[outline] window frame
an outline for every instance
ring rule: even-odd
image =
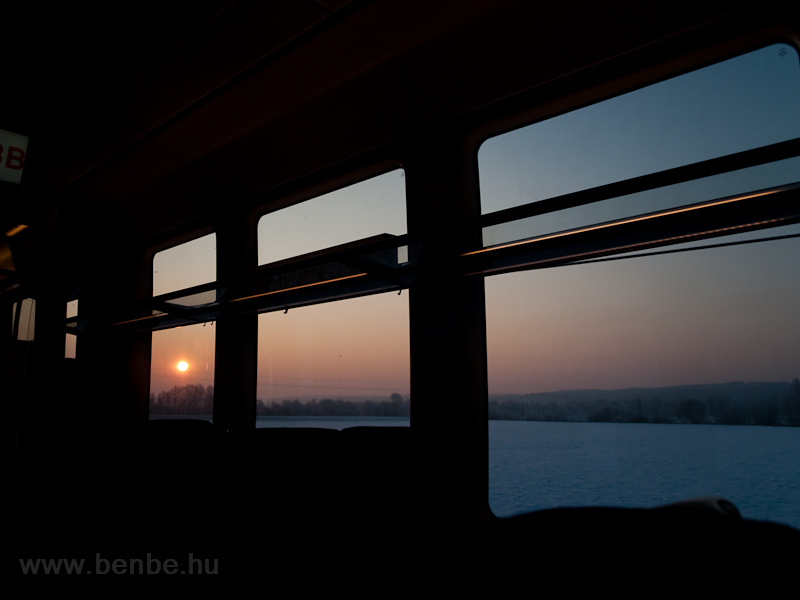
[[[653,65],[642,65],[639,55],[619,58],[610,65],[602,66],[588,73],[576,75],[574,81],[568,78],[550,83],[529,93],[525,93],[488,111],[486,120],[471,130],[468,143],[473,150],[476,193],[480,199],[478,156],[482,144],[487,140],[511,131],[556,117],[719,62],[737,57],[771,45],[780,43],[790,45],[800,56],[800,38],[792,28],[773,28],[760,30],[744,38],[738,37],[673,56],[669,52]],[[564,197],[554,197],[491,213],[482,214],[476,221],[489,224],[503,219],[503,215],[523,214],[534,205],[541,205],[542,212],[570,207],[562,203]],[[535,267],[523,267],[475,275],[482,279],[507,272],[529,270]],[[489,506],[488,476],[485,482],[485,509],[489,519],[498,519]],[[606,187],[620,187],[620,192],[610,193],[609,197],[623,196],[625,183],[617,182]],[[786,152],[798,157],[796,143]],[[592,195],[597,187],[573,194]],[[489,453],[487,432],[485,439],[485,453]],[[695,163],[684,167],[690,172]],[[488,414],[483,422],[488,426]],[[747,152],[758,153],[759,148]],[[723,163],[724,158],[713,159]],[[485,400],[488,405],[488,389]],[[582,88],[586,81],[591,84]]]
[[[170,237],[152,244],[148,248],[146,253],[148,269],[146,269],[146,288],[149,292],[149,296],[144,301],[134,312],[137,316],[128,322],[143,322],[148,333],[147,354],[148,352],[147,369],[148,374],[146,402],[141,403],[140,414],[146,415],[147,420],[153,419],[150,412],[150,398],[153,393],[152,388],[153,332],[176,328],[186,324],[181,320],[174,322],[167,320],[154,320],[154,307],[173,299],[178,299],[189,293],[216,289],[218,285],[218,246],[219,242],[216,229],[210,226],[202,226],[188,229],[176,237]],[[154,287],[155,257],[160,253],[203,238],[211,234],[215,235],[215,276],[213,281],[192,286],[153,296]]]
[[[376,162],[374,155],[329,168],[255,197],[245,207],[233,208],[224,220],[238,242],[251,249],[243,252],[250,257],[237,267],[241,273],[258,269],[255,251],[258,220],[267,214],[399,167],[406,173],[406,210],[409,240],[437,228],[457,227],[465,221],[480,218],[477,156],[482,142],[490,137],[649,85],[774,42],[789,43],[798,49],[800,42],[791,28],[770,28],[708,45],[699,35],[676,46],[670,42],[632,53],[531,89],[477,110],[446,127],[446,137],[437,130],[401,140],[379,153],[386,158]],[[411,284],[410,331],[411,341],[411,392],[418,401],[431,375],[421,366],[425,343],[434,336],[451,332],[460,343],[460,363],[474,369],[476,384],[465,399],[464,433],[450,428],[451,442],[462,444],[466,452],[451,456],[458,463],[457,472],[439,481],[440,474],[421,469],[421,480],[430,482],[440,495],[432,504],[456,513],[467,518],[493,519],[488,503],[488,437],[485,429],[488,394],[485,388],[485,312],[482,283],[484,275],[472,278],[480,284],[454,291],[425,289],[427,285]],[[422,407],[417,401],[413,421],[422,451],[431,450],[445,457],[451,454],[436,437],[441,435],[445,412],[440,406]],[[434,333],[425,330],[428,316],[440,310],[444,299],[466,305],[468,314],[452,315]],[[196,236],[196,229],[150,247],[148,254],[150,266],[155,252]],[[243,408],[238,417],[222,420],[223,426],[247,426],[256,419]],[[225,251],[229,241],[209,224],[205,228],[217,231],[218,254]],[[255,344],[248,338],[250,349],[241,356],[255,366]],[[255,321],[239,329],[246,336],[257,329]],[[469,319],[462,336],[452,326]],[[217,375],[229,379],[231,373],[217,365]],[[431,206],[431,198],[444,198],[441,205]],[[420,146],[419,141],[431,142],[428,148]],[[218,282],[222,279],[218,261]]]

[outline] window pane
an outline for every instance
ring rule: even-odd
[[[795,508],[800,500],[800,412],[800,318],[800,239],[796,238],[500,275],[486,279],[490,408],[490,502],[495,513],[502,516],[545,507],[593,504],[631,506],[650,506],[703,495],[719,495],[734,501],[745,517],[774,520],[800,527]],[[799,224],[743,236],[800,234]]]
[[[198,416],[210,418],[213,412],[213,389],[215,361],[215,330],[214,323],[187,326],[152,332],[152,343],[150,393],[150,418],[162,418],[168,415]]]
[[[200,416],[210,419],[213,413],[213,390],[215,355],[215,330],[212,322],[152,332],[150,399],[150,418],[163,418],[169,415]],[[205,236],[157,253],[153,261],[153,292],[155,296],[214,281],[216,277],[216,234]]]
[[[266,264],[381,234],[403,235],[407,232],[405,204],[405,186],[403,169],[393,171],[277,211],[263,216],[258,223],[258,247],[259,265]]]
[[[215,281],[216,277],[216,237],[214,233],[160,252],[156,253],[153,260],[153,295],[156,296]]]
[[[76,358],[77,335],[67,333],[65,336],[65,358],[73,359]]]
[[[800,181],[800,158],[792,158],[757,166],[614,198],[487,227],[483,228],[483,244],[487,247],[566,231],[604,222],[632,217],[657,211],[710,201],[725,197],[743,195]]]
[[[356,424],[383,425],[409,425],[409,335],[407,294],[388,293],[259,315],[258,377],[257,382],[258,411],[257,426],[309,426],[341,429]]]
[[[479,152],[482,208],[487,213],[605,184],[800,137],[800,64],[796,50],[787,44],[777,44],[486,140]],[[642,206],[636,214],[663,208],[659,195],[642,197]]]
[[[800,343],[798,238],[721,246],[770,237],[800,235],[800,224],[607,257],[564,267],[495,276],[486,279],[488,356],[490,395],[490,504],[500,516],[547,507],[577,505],[651,506],[704,495],[727,496],[746,516],[800,525],[794,509],[800,499]],[[479,154],[483,213],[487,213],[800,137],[800,71],[797,53],[790,45],[778,44],[487,140]],[[793,158],[484,228],[484,245],[492,246],[759,191],[800,181],[800,159]]]
[[[78,299],[67,302],[66,309],[66,317],[67,319],[78,316]]]

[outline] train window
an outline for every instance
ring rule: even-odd
[[[174,415],[189,416],[211,419],[213,408],[213,385],[215,365],[215,328],[213,322],[153,331],[152,336],[150,396],[150,419],[167,418]],[[216,280],[216,234],[210,234],[157,253],[153,260],[153,296],[170,293]]]
[[[800,375],[800,315],[800,237],[790,237],[763,242],[721,246],[644,256],[502,275],[486,278],[490,403],[490,503],[496,514],[504,516],[531,509],[590,503],[629,506],[651,506],[696,496],[718,495],[732,500],[746,517],[775,520],[800,527],[795,508],[800,500],[796,478],[800,468],[800,427],[800,401],[792,381]],[[800,236],[800,225],[769,230],[769,237]]]
[[[258,263],[263,265],[380,234],[402,235],[407,232],[404,172],[401,168],[262,216],[258,224]]]
[[[216,277],[216,235],[213,233],[156,253],[153,259],[153,295],[156,296],[215,281]]]
[[[796,182],[800,173],[800,158],[791,158],[675,184],[579,206],[554,211],[532,217],[524,218],[483,228],[483,243],[485,247],[494,247],[522,240],[533,240],[561,234],[605,222],[635,217],[643,214],[711,202],[724,197],[754,193]]]
[[[631,195],[560,209],[558,196],[800,138],[800,65],[794,47],[777,44],[487,140],[480,150],[481,203],[485,214],[555,198],[541,214],[484,228],[484,246],[559,239],[564,256],[578,257],[559,266],[486,277],[490,437],[490,506],[500,517],[546,507],[589,504],[651,506],[696,496],[721,495],[735,502],[745,516],[800,526],[792,508],[800,501],[796,475],[800,466],[800,365],[800,319],[795,308],[800,300],[800,228],[796,217],[760,217],[765,196],[783,194],[789,207],[800,178],[800,160],[792,157],[666,185]],[[638,243],[614,245],[594,256],[578,242],[625,234],[619,224],[648,221],[664,224],[637,228]],[[708,228],[703,236],[685,235],[680,228],[698,220],[685,210],[739,202],[727,212],[707,210]],[[732,214],[745,225],[727,225]]]
[[[776,44],[598,103],[488,139],[479,150],[482,212],[489,213],[689,164],[800,137],[800,107],[795,99],[800,95],[800,64],[796,50],[787,44]],[[565,210],[561,210],[484,229],[484,245],[490,246],[605,221],[794,182],[800,169],[800,159],[792,158]]]
[[[376,425],[407,426],[409,422],[409,332],[407,295],[393,292],[263,314],[259,315],[258,375],[257,382],[257,427],[311,426],[341,429],[354,425]]]
[[[150,418],[168,418],[175,415],[185,417],[190,416],[211,419],[213,408],[213,386],[215,367],[215,330],[213,322],[173,328],[153,332],[152,340],[150,399]]]
[[[358,424],[406,426],[409,422],[409,336],[407,295],[384,293],[263,313],[258,318],[257,427],[313,426],[339,429]],[[263,216],[258,223],[258,262],[264,265],[383,234],[400,235],[407,232],[404,173],[402,169],[392,171]],[[408,261],[404,247],[397,251],[397,264]]]

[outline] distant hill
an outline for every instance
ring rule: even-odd
[[[490,394],[489,399],[498,401],[513,400],[531,402],[568,402],[597,400],[618,401],[646,399],[679,400],[692,397],[700,398],[724,396],[742,400],[755,400],[773,395],[780,395],[786,393],[792,384],[785,382],[729,382],[716,384],[702,384],[659,387],[631,388],[608,390],[598,389],[566,390],[518,395],[504,395]]]

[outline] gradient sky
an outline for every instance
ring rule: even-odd
[[[409,394],[409,347],[408,292],[389,293],[359,298],[264,314],[259,315],[258,398],[268,400],[290,397],[337,398],[351,396],[374,396],[388,399],[393,392]]]
[[[487,278],[487,325],[490,393],[524,393],[565,389],[617,388],[739,381],[786,380],[800,376],[800,268],[798,239],[501,275]],[[482,206],[485,213],[800,136],[800,70],[796,50],[782,43],[485,141],[479,152]],[[800,161],[793,159],[545,215],[484,231],[484,242],[490,245],[799,181]],[[746,234],[746,238],[800,233],[799,226]]]
[[[191,384],[213,385],[214,376],[215,334],[213,323],[180,327],[153,332],[151,358],[151,393],[157,394],[172,387]],[[153,262],[153,295],[155,296],[214,281],[216,277],[216,234],[210,234],[155,254]],[[180,361],[186,361],[190,367],[182,373],[177,367]]]
[[[259,315],[259,333],[257,394],[259,399],[272,400],[287,398],[334,398],[350,396],[374,396],[388,399],[392,393],[409,394],[409,359],[408,292],[401,295],[393,293],[324,304]],[[399,235],[407,232],[404,171],[398,169],[264,216],[257,225],[259,265],[384,233]],[[151,391],[157,395],[160,391],[188,383],[213,384],[214,356],[214,329],[212,324],[189,326],[154,332],[151,365]],[[212,234],[158,253],[154,258],[154,296],[215,280],[215,236]],[[183,359],[190,365],[186,372],[178,372],[177,365]]]
[[[800,64],[797,53],[790,45],[778,44],[649,86],[636,91],[488,139],[479,150],[482,207],[486,213],[695,162],[797,137],[800,132]]]
[[[800,238],[778,241],[500,275],[486,279],[488,344],[490,393],[524,393],[570,389],[611,389],[741,381],[787,381],[800,375],[800,261]],[[800,225],[772,230],[768,234],[800,233]]]
[[[214,323],[190,325],[152,332],[151,373],[151,393],[157,394],[161,391],[188,384],[214,385],[215,327]],[[182,373],[176,366],[182,361],[188,362],[189,368]]]
[[[788,240],[494,276],[486,279],[490,393],[523,393],[564,389],[633,387],[741,381],[786,380],[800,376],[800,240]],[[488,212],[800,136],[800,63],[793,47],[779,44],[487,140],[479,151],[482,206]],[[266,314],[259,316],[258,393],[259,399],[360,396],[388,397],[393,392],[408,394],[408,299],[406,291]],[[262,217],[258,225],[259,265],[382,233],[406,233],[404,172],[398,170]],[[484,232],[486,244],[497,243],[799,181],[800,160],[794,159],[554,213]],[[213,383],[214,326],[210,324],[153,332],[152,392],[188,382]],[[154,295],[214,279],[214,235],[156,255],[154,262]],[[747,236],[800,233],[799,225]],[[191,369],[181,375],[174,366],[184,359]]]

